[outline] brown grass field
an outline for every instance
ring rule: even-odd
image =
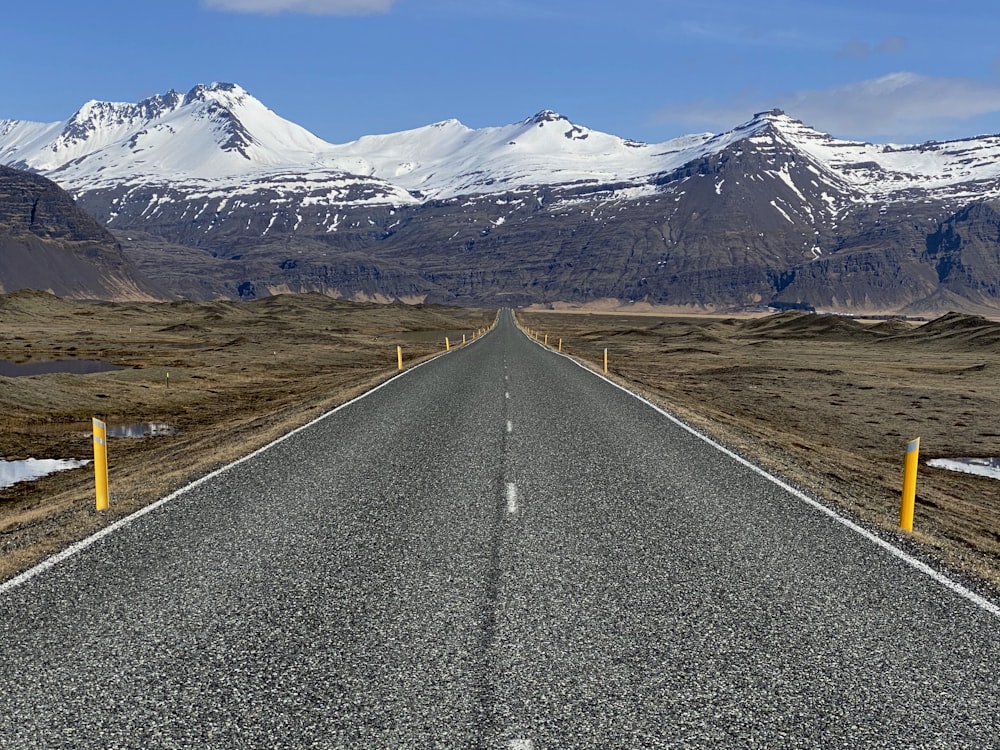
[[[163,422],[179,430],[169,437],[110,440],[111,510],[94,511],[92,468],[81,468],[0,490],[0,580],[6,579],[79,539],[264,444],[396,374],[396,345],[402,345],[407,365],[441,352],[446,335],[454,342],[491,323],[496,311],[416,306],[357,305],[312,295],[274,297],[254,302],[100,304],[64,301],[39,292],[0,296],[0,359],[18,362],[96,358],[130,368],[113,372],[0,378],[0,458],[92,458],[90,418],[97,415],[112,424]],[[519,312],[518,321],[597,369],[607,347],[612,377],[670,410],[685,421],[809,493],[923,555],[935,557],[984,587],[1000,592],[1000,481],[921,467],[914,535],[897,531],[903,455],[908,440],[922,437],[921,457],[1000,456],[1000,324],[953,314],[920,326],[894,321],[864,324],[849,319],[794,313],[751,319]]]
[[[173,436],[109,440],[110,509],[99,514],[94,508],[94,478],[91,466],[0,489],[0,580],[6,579],[77,540],[266,443],[389,378],[397,372],[396,345],[403,346],[404,364],[411,365],[443,350],[446,335],[454,342],[493,322],[495,311],[424,306],[359,305],[315,295],[279,296],[252,302],[102,304],[64,301],[43,293],[25,292],[0,297],[0,359],[20,363],[53,360],[104,360],[130,369],[84,375],[54,374],[25,377],[0,377],[0,458],[93,458],[91,418],[97,416],[111,424],[167,423],[179,431]]]
[[[789,313],[747,320],[532,312],[518,312],[519,322],[556,347],[561,337],[564,352],[602,369],[604,348],[608,349],[610,376],[811,495],[920,554],[943,560],[955,571],[1000,592],[1000,481],[927,467],[926,460],[938,457],[1000,457],[1000,324],[982,318],[950,314],[919,326],[897,320],[867,323],[839,317]],[[916,436],[922,438],[913,535],[898,530],[904,456],[907,443]]]

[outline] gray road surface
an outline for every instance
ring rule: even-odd
[[[0,596],[0,748],[511,748],[976,748],[1000,746],[1000,620],[594,375],[526,340],[505,315],[492,335],[412,372],[175,499]]]

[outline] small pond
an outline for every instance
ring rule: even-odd
[[[66,360],[32,361],[24,363],[17,363],[0,359],[0,377],[15,377],[39,375],[58,373],[81,374],[88,374],[121,370],[128,368],[110,363],[102,360]]]
[[[140,423],[121,425],[108,425],[107,430],[107,436],[110,438],[141,438],[171,436],[177,434],[177,429],[171,425],[165,423],[147,422],[145,423]]]
[[[9,461],[0,460],[0,488],[9,487],[19,482],[34,480],[56,472],[84,466],[91,462],[86,460],[66,459],[29,459]]]
[[[934,459],[927,462],[928,466],[993,478],[1000,479],[1000,458],[956,458],[954,459]]]

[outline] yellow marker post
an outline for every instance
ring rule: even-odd
[[[561,352],[562,352],[562,338],[559,338],[558,343],[558,351]]]
[[[544,339],[544,345],[548,346],[548,334],[545,334]]]
[[[914,513],[916,484],[919,459],[919,451],[920,439],[919,437],[908,443],[904,468],[904,476],[900,516],[900,528],[908,532],[912,532]]]
[[[448,337],[445,337],[446,351],[450,351],[450,341]]]
[[[107,510],[109,506],[108,479],[107,438],[106,423],[96,418],[92,418],[93,432],[96,498],[96,510],[100,511]]]
[[[397,359],[398,369],[401,370],[403,369],[403,361],[402,350],[401,346],[397,346]]]
[[[603,371],[606,375],[608,372],[608,351],[606,347],[603,353]]]
[[[467,335],[463,334],[463,342],[462,340],[463,345],[466,344],[466,336]]]

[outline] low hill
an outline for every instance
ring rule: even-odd
[[[139,299],[154,299],[162,296],[151,284],[140,279],[139,274],[123,254],[113,236],[89,215],[80,209],[69,195],[55,183],[36,174],[0,166],[0,292],[7,293],[25,289],[36,289],[67,298],[116,300]]]

